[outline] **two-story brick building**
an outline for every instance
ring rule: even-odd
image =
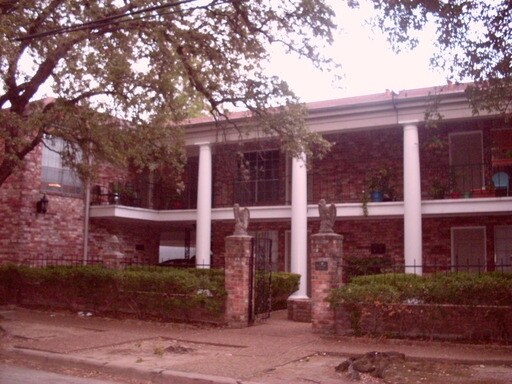
[[[331,151],[321,160],[313,159],[306,168],[307,159],[287,157],[272,140],[247,140],[240,144],[235,134],[233,141],[218,141],[219,135],[212,121],[204,119],[193,120],[187,127],[186,140],[189,159],[184,176],[186,188],[182,195],[174,197],[172,182],[162,174],[140,175],[133,179],[111,170],[93,187],[88,226],[84,225],[85,210],[82,187],[47,149],[40,148],[29,155],[22,170],[11,177],[0,189],[0,260],[37,265],[64,259],[83,262],[84,235],[88,238],[87,260],[99,260],[108,247],[108,239],[116,234],[127,263],[157,263],[165,259],[195,257],[198,264],[223,266],[224,237],[233,234],[233,204],[249,207],[251,215],[250,232],[256,236],[271,239],[273,268],[301,273],[307,279],[308,236],[318,230],[318,200],[323,199],[336,204],[338,216],[334,231],[344,235],[344,255],[348,258],[381,258],[402,265],[410,272],[450,269],[475,270],[512,269],[512,195],[509,178],[512,174],[512,126],[497,114],[473,115],[462,86],[449,85],[444,87],[378,94],[308,104],[308,127],[333,143]],[[425,112],[435,104],[442,118],[435,128],[425,125]],[[46,214],[36,213],[36,203],[45,193],[50,203]],[[113,179],[123,179],[123,188],[113,191]],[[369,196],[380,183],[383,196]],[[306,295],[304,284],[297,296]],[[373,175],[381,176],[381,180],[370,180]]]

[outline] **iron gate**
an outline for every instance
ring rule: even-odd
[[[249,285],[250,283],[249,291],[250,295],[249,300],[249,323],[253,324],[258,321],[266,320],[270,317],[271,307],[271,285],[272,277],[271,252],[272,240],[263,238],[259,239],[253,238],[252,245],[252,250],[250,262],[250,269],[254,272],[250,274]]]

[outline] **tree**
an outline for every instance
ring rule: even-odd
[[[285,83],[276,78],[265,75],[262,64],[268,57],[268,47],[276,43],[323,68],[332,63],[318,53],[318,44],[332,42],[333,12],[322,0],[308,0],[276,2],[271,0],[23,0],[0,0],[0,144],[0,186],[47,134],[64,138],[68,144],[64,156],[72,164],[78,150],[88,153],[95,159],[123,162],[129,157],[136,164],[143,165],[167,158],[177,170],[183,162],[183,132],[180,124],[194,113],[207,110],[219,123],[228,120],[227,109],[235,107],[249,110],[264,134],[278,134],[284,147],[294,153],[304,150],[308,153],[315,144],[325,149],[325,142],[307,131],[304,120],[305,112]],[[35,102],[38,90],[50,83],[57,98]],[[91,172],[82,162],[80,171],[88,178]]]
[[[497,111],[507,114],[511,114],[512,91],[512,2],[508,0],[388,0],[370,0],[378,13],[376,25],[384,31],[395,50],[414,47],[417,43],[414,32],[425,28],[430,22],[436,26],[436,37],[434,41],[438,51],[432,59],[432,64],[445,69],[455,82],[472,82],[466,90],[475,112],[482,111]],[[352,1],[353,5],[357,6],[358,1]]]

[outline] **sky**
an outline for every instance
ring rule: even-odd
[[[316,68],[306,59],[300,59],[274,50],[268,71],[286,81],[303,102],[308,102],[379,93],[389,90],[397,92],[401,90],[442,85],[446,83],[446,76],[429,68],[429,60],[433,52],[433,33],[428,31],[420,37],[420,45],[412,51],[394,54],[382,33],[372,31],[365,21],[373,13],[371,6],[363,4],[359,10],[349,9],[342,0],[326,0],[336,12],[336,23],[338,27],[334,37],[336,42],[324,52],[342,66],[341,72],[335,73],[322,72]],[[38,97],[44,97],[53,94],[48,86],[43,86],[38,93]],[[336,81],[336,75],[344,76],[341,80]]]
[[[370,27],[364,23],[366,18],[373,13],[370,6],[364,6],[358,10],[348,9],[341,0],[328,0],[336,12],[336,22],[339,28],[335,35],[335,41],[332,47],[326,51],[336,62],[342,65],[340,74],[344,77],[339,82],[335,83],[335,73],[324,73],[317,69],[307,60],[275,53],[269,71],[287,81],[293,91],[305,102],[317,101],[370,94],[381,93],[387,89],[397,92],[401,90],[442,85],[446,83],[446,76],[439,72],[429,68],[429,60],[433,52],[433,31],[427,31],[420,36],[420,45],[412,51],[394,54],[382,33],[372,32]]]

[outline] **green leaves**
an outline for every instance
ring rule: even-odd
[[[485,273],[481,274],[461,273],[440,273],[434,275],[422,277],[410,274],[387,274],[355,277],[347,285],[332,292],[329,299],[330,303],[335,307],[341,304],[356,304],[360,302],[372,303],[376,302],[383,303],[406,303],[411,302],[437,304],[484,305],[512,305],[512,273]]]
[[[482,111],[491,111],[509,114],[512,97],[511,70],[512,47],[511,43],[512,29],[512,6],[510,1],[463,0],[445,1],[419,0],[398,0],[394,1],[372,0],[373,5],[380,12],[374,23],[386,33],[391,44],[396,51],[413,48],[417,43],[414,31],[424,29],[431,25],[435,27],[435,43],[437,51],[432,59],[432,66],[441,68],[447,72],[447,76],[458,82],[473,82],[467,93],[475,113]]]
[[[305,151],[311,154],[310,145],[326,148],[326,143],[317,136],[309,134],[304,125],[304,112],[298,112],[297,100],[290,89],[278,79],[265,75],[261,65],[268,57],[268,48],[273,44],[278,44],[319,66],[331,66],[330,60],[320,55],[317,48],[320,43],[332,42],[333,12],[322,0],[305,0],[298,2],[250,1],[204,2],[197,0],[182,2],[138,1],[122,2],[107,0],[86,3],[76,0],[45,1],[26,0],[13,3],[0,4],[0,109],[8,107],[19,116],[26,115],[28,105],[43,85],[51,85],[62,105],[67,103],[75,108],[59,108],[59,114],[51,113],[51,123],[30,125],[21,120],[14,125],[18,131],[26,129],[24,136],[2,134],[8,138],[5,147],[5,155],[22,159],[44,132],[75,140],[83,151],[91,151],[95,158],[116,163],[126,161],[125,148],[131,148],[130,155],[142,166],[156,160],[148,153],[156,153],[159,160],[182,156],[177,144],[183,145],[180,122],[201,113],[210,113],[219,124],[229,120],[226,110],[247,109],[256,117],[256,124],[266,134],[278,135],[286,149],[296,152]],[[0,163],[0,184],[13,170],[13,164]],[[131,129],[122,128],[122,146],[114,133],[114,123]],[[29,139],[19,149],[7,142],[20,137]],[[43,120],[49,110],[31,112],[35,119]],[[255,128],[229,125],[233,128],[247,131]],[[113,118],[107,118],[88,113],[88,109]],[[169,166],[179,166],[182,161],[171,161]],[[33,63],[33,69],[24,65],[27,60]],[[271,113],[267,110],[287,106]],[[148,145],[141,145],[149,137]]]

